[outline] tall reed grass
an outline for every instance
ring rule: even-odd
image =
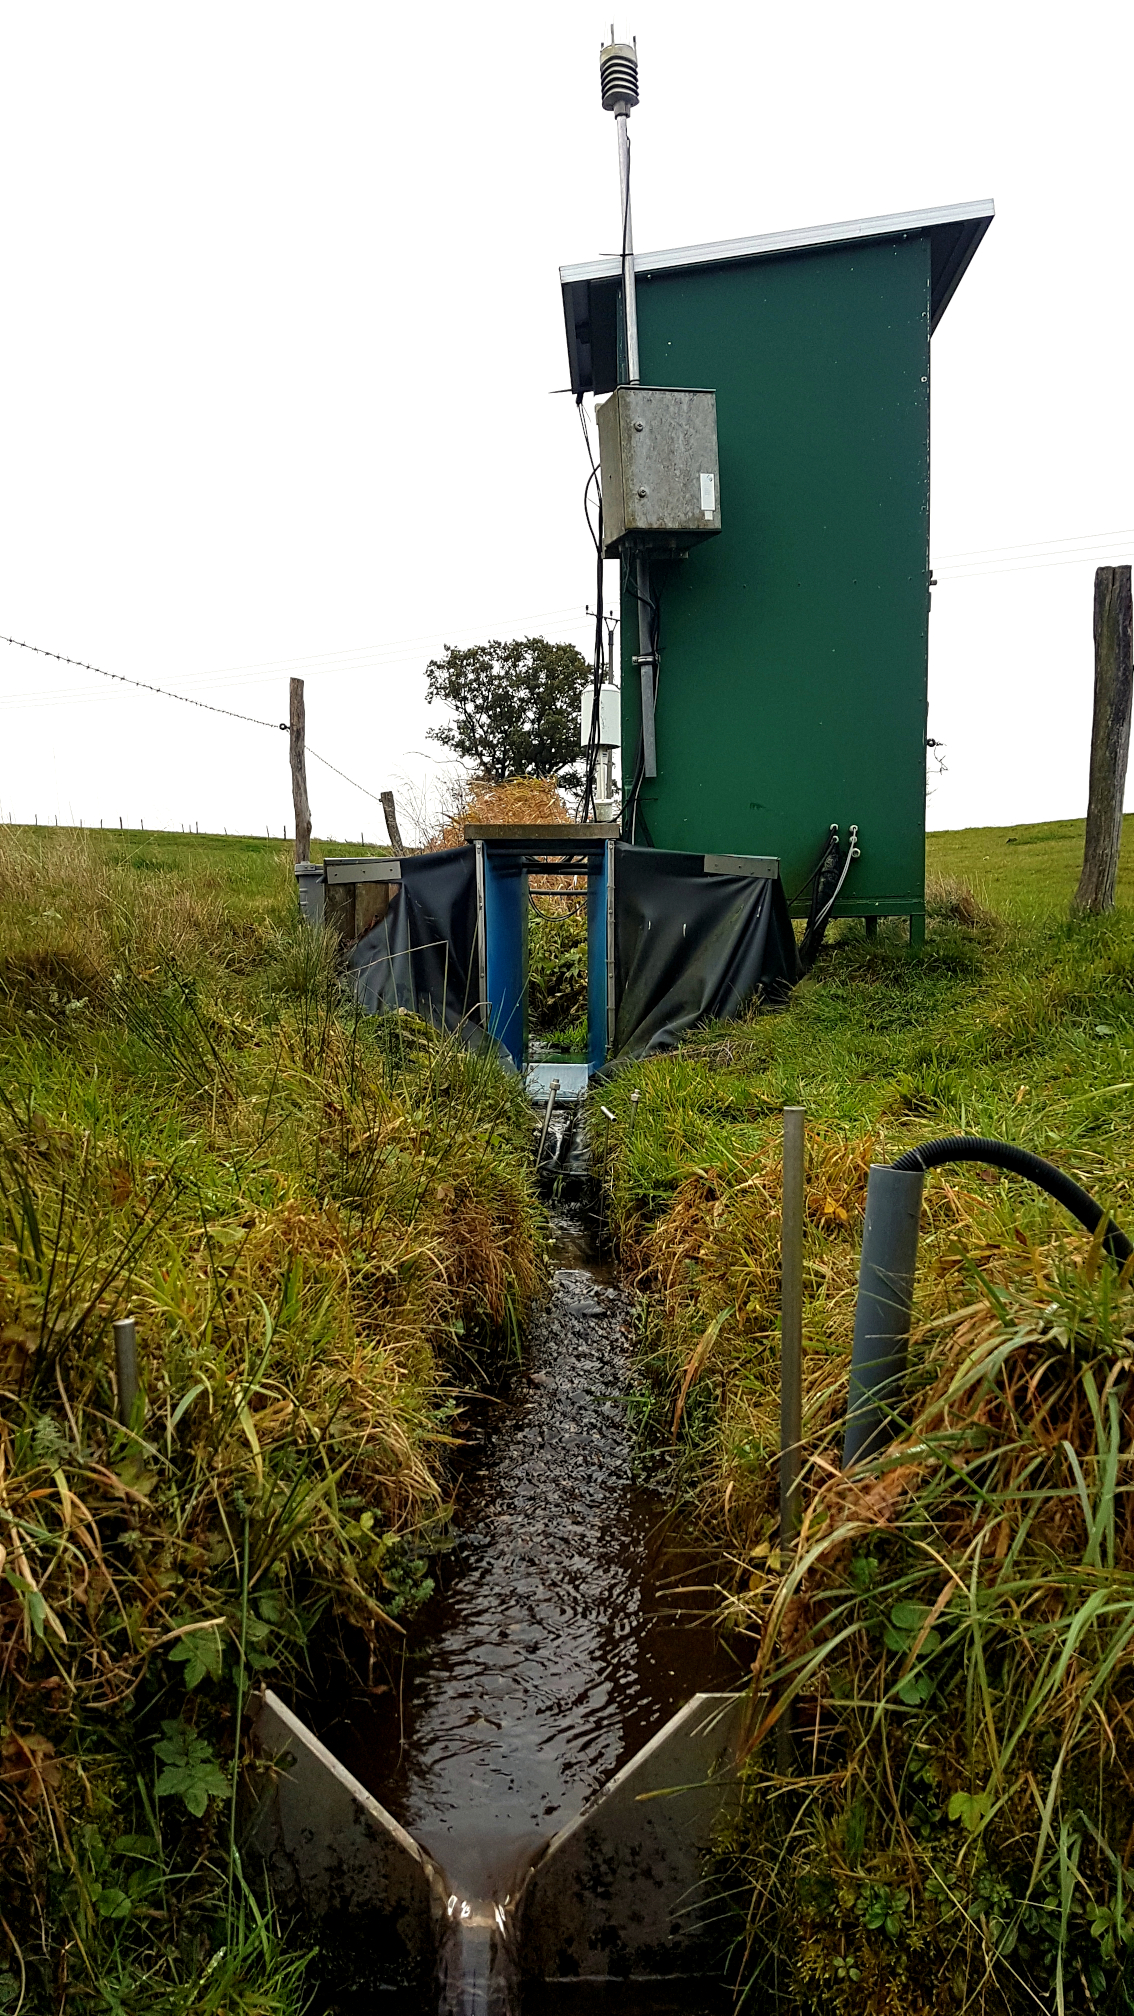
[[[991,1290],[922,1335],[907,1426],[881,1457],[841,1475],[835,1447],[815,1448],[799,1555],[778,1580],[754,1576],[735,1602],[758,1637],[745,1811],[732,1845],[746,1916],[743,1977],[754,2004],[774,1993],[798,2010],[991,2011],[1121,2009],[1134,2005],[1134,1907],[1128,1874],[1134,1827],[1130,1733],[1134,1702],[1134,1295],[1094,1249],[1032,1294]],[[777,1767],[776,1723],[794,1716],[796,1772],[785,1778]]]
[[[593,1098],[592,1137],[609,1220],[641,1297],[643,1353],[656,1395],[652,1434],[675,1449],[704,1515],[740,1548],[769,1537],[775,1514],[782,1108],[800,1102],[808,1111],[807,1223],[805,1241],[805,1366],[810,1410],[816,1417],[846,1374],[868,1166],[936,1133],[973,1132],[1014,1140],[1060,1162],[1125,1221],[1134,1220],[1134,917],[1123,913],[1083,930],[1062,921],[1033,926],[994,920],[949,886],[935,898],[926,948],[911,954],[895,934],[868,941],[848,926],[786,1009],[699,1032],[676,1053],[628,1068]],[[971,1167],[957,1167],[927,1184],[917,1310],[926,1321],[945,1315],[970,1296],[974,1266],[1004,1286],[1034,1278],[1034,1252],[1076,1252],[1074,1229],[1040,1192]]]
[[[1129,1722],[1134,1705],[1134,1522],[1134,1295],[1045,1196],[969,1165],[934,1174],[925,1190],[909,1418],[891,1449],[847,1480],[838,1471],[868,1166],[936,1133],[973,1132],[1020,1141],[1071,1170],[1129,1228],[1134,1222],[1134,917],[1128,910],[1081,927],[1065,917],[1070,898],[1042,885],[1039,831],[1014,853],[1000,834],[940,836],[926,948],[912,953],[886,925],[872,943],[844,924],[786,1010],[696,1033],[677,1054],[630,1068],[603,1089],[591,1136],[609,1219],[640,1295],[640,1350],[654,1398],[643,1432],[669,1454],[680,1484],[725,1548],[722,1614],[753,1656],[753,1712],[744,1809],[726,1849],[723,1884],[736,1914],[741,2007],[942,2016],[948,2011],[1120,2010],[1134,2005],[1134,1921],[1128,1872],[1134,1838]],[[805,1262],[805,1524],[797,1558],[778,1550],[780,1136],[785,1104],[808,1108]],[[996,847],[996,915],[957,868]],[[791,1711],[795,1766],[781,1772],[780,1719]],[[1019,857],[1019,901],[1006,901]]]

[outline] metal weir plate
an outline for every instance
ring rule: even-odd
[[[558,1081],[556,1104],[573,1101],[586,1092],[591,1068],[586,1061],[559,1062],[543,1060],[529,1065],[524,1079],[529,1099],[545,1102],[550,1094],[552,1082]]]

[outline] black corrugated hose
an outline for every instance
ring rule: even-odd
[[[1096,1201],[1081,1186],[1048,1161],[1024,1149],[987,1137],[952,1136],[936,1139],[906,1152],[892,1166],[900,1171],[919,1172],[954,1161],[973,1161],[1005,1170],[1030,1180],[1057,1200],[1093,1235],[1105,1217],[1104,1251],[1121,1267],[1134,1255],[1134,1245]]]
[[[845,855],[841,850],[838,828],[832,824],[824,851],[810,879],[813,885],[809,911],[799,948],[800,967],[804,973],[810,972],[821,948],[830,916],[831,905],[840,886],[844,868],[849,866],[850,842]]]

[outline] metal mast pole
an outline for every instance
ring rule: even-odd
[[[636,279],[634,263],[630,184],[630,145],[628,127],[630,105],[624,98],[615,102],[614,111],[619,161],[622,233],[621,261],[628,382],[634,385],[640,383],[640,370],[636,302]]]
[[[619,160],[622,234],[621,245],[621,270],[628,383],[640,384],[640,368],[630,186],[630,150],[628,122],[631,109],[638,103],[636,44],[615,44],[612,31],[611,43],[601,52],[600,67],[604,108],[614,112]],[[655,714],[656,659],[654,650],[649,561],[645,554],[637,554],[635,570],[639,650],[634,660],[640,671],[644,777],[653,779],[657,774]]]

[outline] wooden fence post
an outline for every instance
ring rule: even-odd
[[[397,855],[403,855],[404,849],[397,818],[393,791],[387,790],[380,793],[380,799],[385,818],[390,843]]]
[[[295,829],[295,864],[308,862],[310,858],[311,816],[307,788],[305,764],[305,724],[304,681],[293,677],[290,682],[289,743]]]
[[[1134,626],[1132,622],[1132,568],[1128,565],[1096,568],[1094,591],[1094,630],[1095,672],[1089,792],[1083,867],[1073,904],[1075,911],[1098,913],[1112,911],[1121,839],[1124,792],[1130,743],[1132,686],[1134,679]]]

